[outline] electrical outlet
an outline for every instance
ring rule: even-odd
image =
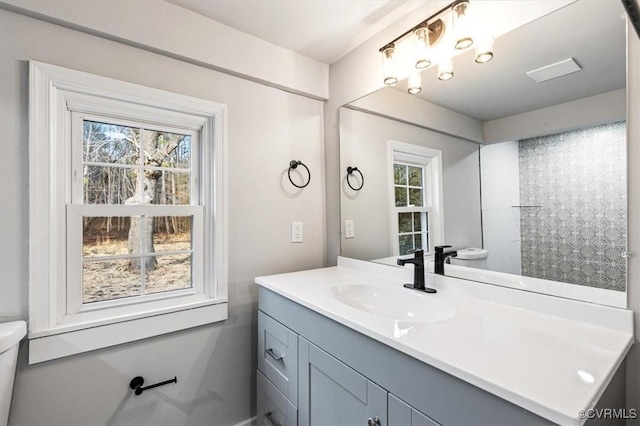
[[[303,241],[303,222],[292,222],[291,231],[291,242],[294,243],[302,243]]]
[[[354,224],[354,220],[350,219],[346,219],[348,220],[345,220],[345,239],[355,238]]]

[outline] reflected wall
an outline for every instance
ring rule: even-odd
[[[342,256],[364,260],[382,259],[392,256],[391,219],[392,198],[389,194],[392,176],[388,163],[388,141],[396,141],[434,149],[442,151],[444,222],[444,237],[434,244],[454,244],[459,247],[482,247],[480,200],[479,145],[462,139],[375,115],[347,108],[340,108],[340,143],[341,204],[342,220],[354,220],[355,238],[345,238],[345,232],[341,234]],[[354,191],[346,184],[346,171],[349,166],[358,168],[364,175],[365,183],[361,191]]]

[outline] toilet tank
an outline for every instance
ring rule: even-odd
[[[480,248],[467,248],[465,249],[457,250],[457,257],[453,257],[449,258],[451,264],[455,265],[464,266],[482,269],[486,269],[487,265],[488,250]]]
[[[16,369],[19,343],[26,334],[26,323],[23,321],[10,322],[0,323],[0,426],[6,426],[8,420],[15,373]]]

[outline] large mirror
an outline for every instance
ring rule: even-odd
[[[357,100],[340,109],[341,252],[342,256],[396,265],[396,259],[422,247],[429,256],[435,245],[449,244],[461,255],[445,268],[445,274],[621,307],[626,307],[626,22],[621,1],[578,0],[495,39],[493,60],[483,65],[474,64],[472,50],[453,58],[455,77],[448,81],[438,81],[436,66],[422,72],[422,92],[410,96],[406,80]],[[526,73],[540,69],[539,75],[554,77],[556,70],[573,63],[580,69],[538,83]]]

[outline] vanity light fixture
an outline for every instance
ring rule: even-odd
[[[441,62],[438,66],[438,79],[442,81],[445,81],[450,79],[454,77],[453,64],[450,58]]]
[[[408,93],[412,94],[416,94],[421,92],[422,88],[421,87],[421,74],[419,71],[410,75],[409,79],[408,80]]]
[[[429,45],[430,47],[429,38],[429,27],[425,25],[418,28],[413,32],[414,36],[415,58],[416,59],[415,66],[416,69],[425,69],[431,65],[431,61],[429,57]]]
[[[384,80],[385,85],[393,85],[399,81],[396,75],[396,70],[393,57],[395,52],[395,47],[393,43],[391,43],[382,50],[383,58]]]
[[[471,23],[468,16],[469,6],[469,1],[463,1],[454,5],[452,9],[453,10],[455,41],[455,49],[462,50],[472,46],[474,42],[471,32]]]
[[[493,37],[486,37],[486,39],[478,42],[475,53],[475,63],[485,63],[490,61],[493,57]]]
[[[413,76],[416,72],[432,66],[434,62],[439,64],[438,79],[447,80],[454,76],[451,58],[476,44],[475,62],[484,64],[493,58],[493,39],[489,37],[482,39],[476,34],[477,24],[469,13],[470,9],[470,0],[456,0],[378,49],[383,58],[384,85],[393,85],[397,82],[399,77]],[[410,81],[409,86],[409,93],[417,93],[421,90]],[[404,43],[407,38],[412,38],[413,48],[404,48]]]

